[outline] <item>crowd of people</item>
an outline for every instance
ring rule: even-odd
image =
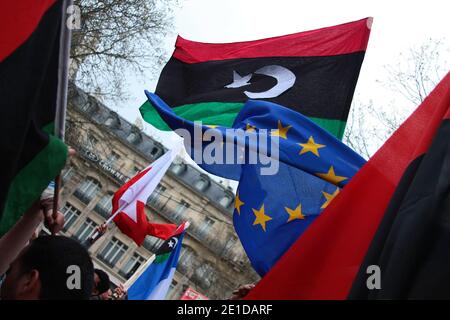
[[[89,254],[88,249],[97,238],[106,232],[108,226],[104,225],[97,227],[97,237],[88,239],[82,243],[70,238],[58,234],[64,226],[64,215],[58,211],[54,212],[54,185],[52,181],[49,186],[7,233],[0,238],[0,299],[7,300],[120,300],[127,299],[127,291],[122,284],[113,289],[109,276],[104,270],[94,268],[93,262]],[[229,300],[243,299],[254,286],[253,284],[245,284],[235,290]],[[38,235],[42,224],[50,231],[51,235]],[[69,155],[75,154],[74,149],[69,149]]]
[[[64,216],[60,211],[54,212],[54,185],[52,181],[49,186],[16,223],[0,240],[0,299],[5,300],[54,300],[58,299],[101,300],[126,299],[127,295],[126,289],[121,285],[112,290],[108,274],[103,270],[95,269],[91,258],[87,250],[92,242],[80,243],[73,239],[58,234],[64,226]],[[42,224],[50,231],[51,235],[39,236],[38,232]],[[102,225],[97,230],[101,236],[106,230],[106,226]],[[69,149],[69,155],[75,154],[75,150]]]
[[[47,212],[49,202],[41,200],[35,203],[6,235],[0,239],[0,272],[2,276],[0,286],[0,296],[2,300],[53,300],[57,299],[100,300],[126,299],[126,289],[121,285],[111,291],[111,282],[107,273],[99,269],[94,269],[94,265],[85,245],[73,239],[59,235],[54,235],[62,228],[64,220],[59,211],[55,216],[50,208]],[[42,221],[53,234],[49,235],[37,236],[32,228],[37,228]]]

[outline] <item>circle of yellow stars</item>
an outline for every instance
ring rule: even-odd
[[[307,141],[298,144],[301,148],[299,155],[305,154],[309,152],[318,157],[320,157],[320,152],[319,150],[326,147],[326,145],[318,143],[315,141],[313,136],[310,136]],[[251,208],[255,218],[253,226],[259,225],[265,233],[267,227],[267,223],[273,219],[269,214],[265,212],[265,207],[263,203],[260,208]],[[349,178],[337,175],[333,166],[331,166],[326,173],[316,173],[317,176],[327,181],[336,185]],[[307,217],[302,211],[302,207],[300,203],[294,208],[284,207],[284,208],[288,216],[286,223],[297,220],[303,220]],[[273,136],[277,136],[283,139],[287,139],[288,131],[293,127],[290,125],[283,125],[281,121],[278,119],[277,129],[272,129],[270,134]],[[325,209],[340,192],[340,188],[338,188],[332,193],[322,192],[325,202],[322,204],[321,209]],[[241,213],[241,207],[245,205],[245,203],[240,197],[238,192],[235,198],[235,210],[239,216]],[[255,131],[256,127],[248,123],[247,122],[245,130],[251,132]]]
[[[266,223],[273,219],[265,210],[265,206],[263,202],[260,208],[251,208],[255,218],[253,225],[254,226],[260,225],[262,229],[265,233],[267,227]],[[297,207],[294,208],[284,207],[284,209],[288,216],[286,223],[297,220],[302,220],[306,219],[307,215],[303,213],[301,204],[299,203]],[[332,193],[328,193],[324,191],[322,193],[326,201],[322,204],[321,209],[325,209],[331,202],[339,193],[340,189],[336,187],[336,190]],[[238,215],[241,215],[241,210],[245,203],[241,198],[238,191],[235,200],[234,208]]]

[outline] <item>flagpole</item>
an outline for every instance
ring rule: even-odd
[[[112,214],[102,225],[107,226],[122,210],[129,204],[125,203],[124,203],[121,207]],[[99,236],[99,231],[96,229],[94,229],[88,237],[89,240],[90,238],[92,243],[96,241],[98,236]]]
[[[73,4],[73,0],[64,0],[62,7],[62,14],[60,38],[60,45],[58,67],[58,82],[56,102],[56,108],[54,124],[54,133],[56,137],[64,141],[67,99],[68,79],[68,68],[70,56],[71,39],[72,35],[71,29],[66,25],[67,17],[67,8]],[[61,182],[61,177],[59,173],[55,180],[55,185],[53,203],[53,217],[57,219],[58,210],[59,194]]]
[[[125,291],[126,289],[127,291],[136,280],[147,268],[151,263],[155,260],[156,256],[154,253],[146,262],[146,263],[140,266],[136,271],[124,284]],[[187,222],[184,222],[184,230],[186,230],[189,226],[190,225],[189,221],[185,221]],[[179,226],[175,232],[176,235],[179,228]]]

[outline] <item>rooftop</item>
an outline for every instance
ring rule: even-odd
[[[110,131],[124,143],[151,163],[165,153],[167,149],[163,144],[159,143],[136,126],[130,123],[118,114],[73,84],[69,84],[69,103],[96,123],[108,127]],[[195,190],[201,196],[208,198],[215,207],[222,211],[231,215],[234,209],[233,205],[234,201],[234,193],[232,187],[226,187],[212,179],[197,168],[185,162],[179,157],[171,166],[168,172],[170,176]]]

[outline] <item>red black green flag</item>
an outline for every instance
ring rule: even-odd
[[[203,43],[191,41],[178,37],[173,55],[161,73],[155,93],[171,106],[176,114],[182,118],[193,121],[201,121],[205,124],[231,127],[238,113],[248,99],[262,99],[276,103],[300,112],[338,137],[342,136],[357,80],[367,45],[370,32],[371,18],[330,27],[283,36],[253,41],[219,44]],[[158,129],[171,130],[147,101],[140,109],[143,118]]]
[[[0,122],[0,142],[2,153],[2,165],[0,171],[0,234],[5,233],[41,194],[51,180],[55,178],[64,165],[67,155],[67,146],[51,134],[56,110],[56,97],[58,82],[58,65],[60,34],[62,19],[62,1],[48,0],[23,0],[19,1],[0,1],[0,92],[2,103]]]
[[[450,72],[418,108],[352,179],[333,201],[250,293],[247,299],[450,299],[450,293],[450,177]]]

